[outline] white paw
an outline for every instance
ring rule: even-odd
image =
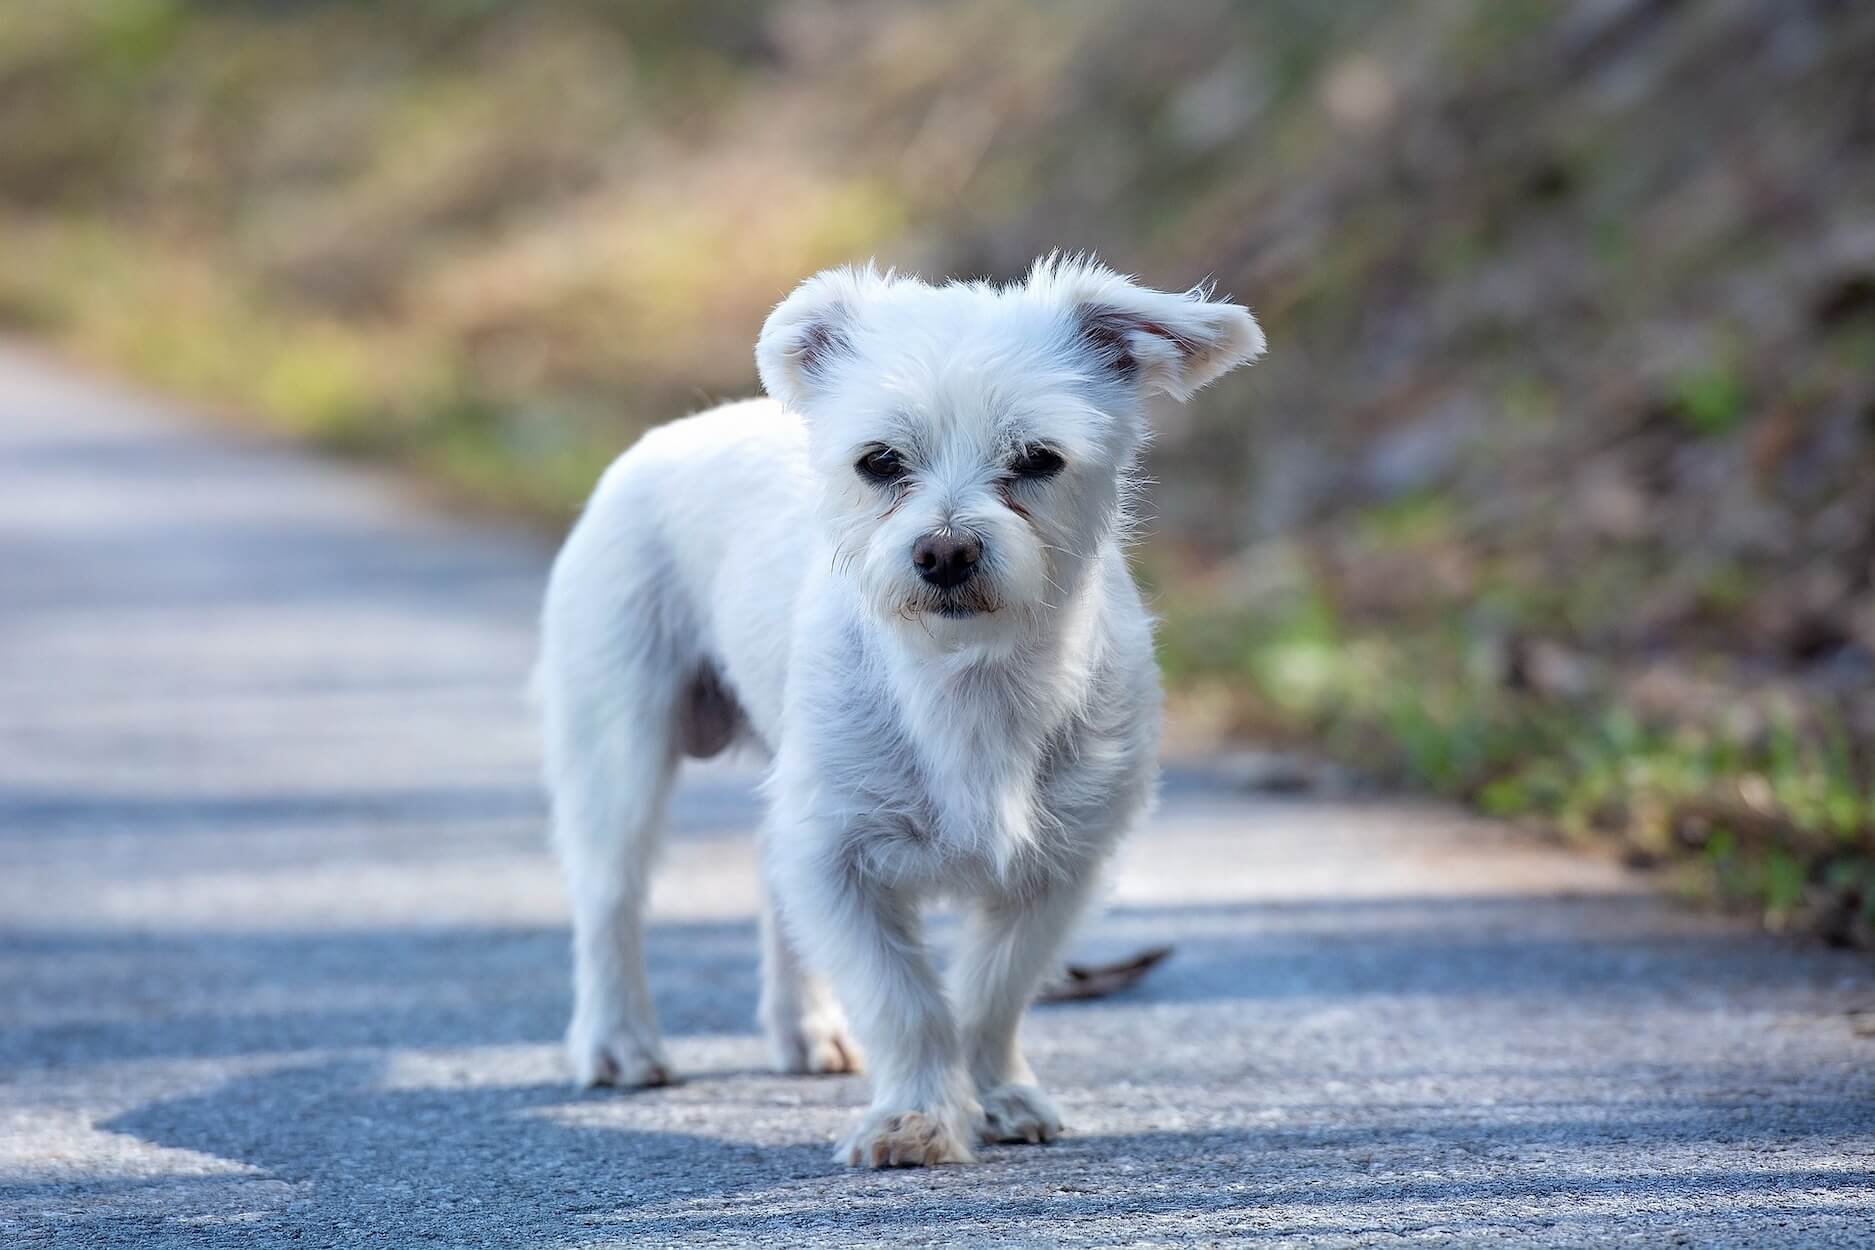
[[[568,1031],[566,1045],[576,1084],[580,1086],[654,1087],[673,1083],[672,1068],[658,1047],[642,1043],[630,1032],[622,1029],[607,1031],[585,1027],[576,1022]]]
[[[779,1072],[799,1074],[834,1074],[855,1073],[861,1071],[861,1054],[838,1012],[810,1014],[784,1024],[770,1023],[767,1028],[772,1065]]]
[[[879,1168],[974,1162],[974,1157],[961,1130],[962,1115],[908,1111],[895,1111],[869,1110],[854,1131],[841,1141],[835,1152],[835,1159],[850,1166]]]
[[[983,1113],[982,1135],[988,1141],[1038,1144],[1052,1140],[1063,1131],[1060,1113],[1045,1093],[1035,1085],[1011,1083],[984,1092],[979,1095]]]

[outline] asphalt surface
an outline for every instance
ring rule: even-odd
[[[1780,942],[1661,900],[1618,869],[1426,804],[1253,795],[1227,768],[1174,768],[1161,816],[1133,842],[1080,949],[1097,954],[1172,941],[1177,955],[1126,997],[1038,1009],[1026,1031],[1033,1062],[1065,1111],[1071,1134],[1050,1147],[989,1147],[980,1166],[874,1174],[835,1167],[829,1145],[864,1100],[860,1079],[769,1076],[752,1022],[756,941],[748,774],[704,770],[683,789],[650,941],[654,983],[683,1085],[640,1093],[573,1093],[556,1044],[568,1007],[565,908],[545,845],[523,686],[547,549],[533,538],[427,510],[390,482],[251,442],[11,351],[0,352],[0,1246],[65,1247],[1311,1244],[1871,1245],[1875,1230],[1875,968],[1865,958]]]

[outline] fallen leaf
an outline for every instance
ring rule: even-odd
[[[1170,945],[1149,948],[1121,961],[1099,964],[1067,964],[1061,977],[1047,986],[1038,997],[1040,1002],[1066,1002],[1109,996],[1129,988],[1140,980],[1153,968],[1174,952]]]

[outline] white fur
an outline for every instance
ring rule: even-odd
[[[1086,900],[1099,865],[1148,805],[1154,779],[1160,702],[1148,620],[1123,558],[1129,477],[1146,436],[1142,397],[1155,390],[1181,398],[1264,347],[1251,314],[1197,290],[1180,295],[1147,290],[1089,260],[1047,258],[1018,285],[930,284],[865,268],[826,272],[800,286],[767,320],[756,353],[768,399],[733,404],[653,430],[609,469],[555,564],[545,605],[540,679],[555,837],[574,905],[576,1005],[567,1044],[582,1083],[655,1084],[670,1077],[643,971],[640,909],[677,761],[741,741],[769,756],[763,1018],[777,1065],[793,1071],[852,1071],[862,1045],[873,1075],[873,1105],[837,1152],[843,1161],[876,1165],[968,1161],[976,1139],[1045,1141],[1061,1123],[1017,1045],[1018,1020]],[[974,534],[983,544],[976,577],[949,599],[921,581],[911,546],[932,532]],[[920,902],[940,893],[968,910],[948,992],[920,934]],[[1052,449],[1066,464],[1045,480],[1012,477],[1011,460],[1029,445]],[[887,486],[862,476],[855,464],[877,447],[895,448],[908,472]]]

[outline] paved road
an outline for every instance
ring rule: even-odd
[[[537,541],[426,512],[380,481],[195,427],[142,401],[0,352],[0,1245],[246,1247],[927,1244],[1863,1244],[1875,1241],[1875,1040],[1856,1031],[1875,1001],[1875,971],[1863,958],[1787,946],[1655,900],[1619,872],[1421,804],[1255,798],[1216,769],[1175,771],[1162,816],[1133,846],[1087,949],[1176,941],[1178,956],[1128,998],[1038,1010],[1027,1037],[1074,1130],[1052,1148],[994,1148],[974,1167],[875,1175],[835,1169],[827,1146],[863,1098],[858,1080],[770,1077],[751,1026],[755,949],[747,777],[703,772],[685,789],[651,943],[656,987],[686,1084],[637,1094],[570,1092],[554,1042],[567,1008],[564,908],[544,846],[521,688],[546,550]]]

